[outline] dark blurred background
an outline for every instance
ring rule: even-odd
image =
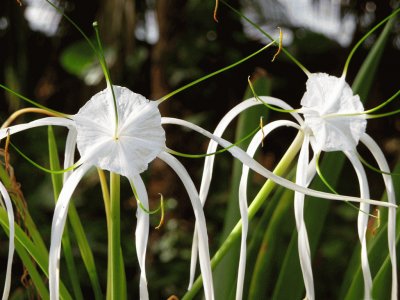
[[[114,85],[122,85],[150,99],[157,99],[193,80],[232,63],[262,47],[267,41],[221,3],[217,23],[213,19],[214,1],[186,0],[104,0],[96,1],[60,0],[55,2],[89,37],[94,38],[92,23],[97,19]],[[43,0],[22,1],[22,6],[15,0],[2,0],[0,4],[0,82],[26,96],[53,109],[73,114],[95,93],[105,88],[105,82],[95,56],[78,31]],[[334,1],[237,0],[228,2],[277,37],[277,26],[282,27],[284,44],[298,60],[312,72],[324,72],[340,77],[346,59],[352,47],[371,27],[390,13],[397,1]],[[187,119],[211,131],[228,110],[243,99],[249,74],[254,78],[265,76],[271,83],[273,96],[280,98],[297,108],[304,92],[306,75],[282,53],[272,64],[271,59],[276,49],[271,49],[235,68],[187,90],[175,96],[161,106],[162,115]],[[160,162],[155,161],[148,172],[144,174],[153,206],[158,205],[158,193],[162,193],[167,200],[167,219],[163,229],[151,231],[147,265],[150,290],[155,299],[184,293],[188,279],[191,236],[194,224],[190,205],[184,190],[173,173]],[[106,228],[100,190],[95,172],[88,176],[78,188],[74,200],[78,208],[99,265],[101,280],[105,286],[106,249]],[[42,233],[48,241],[53,207],[50,176],[35,169],[15,153],[11,151],[11,162],[26,198],[28,206]],[[399,88],[400,52],[400,23],[397,19],[391,34],[370,93],[367,107],[373,107],[390,97]],[[212,194],[206,208],[212,252],[217,248],[226,205],[226,186],[229,181],[231,161],[226,154],[216,167],[222,176],[212,186]],[[125,181],[123,185],[123,234],[128,237],[123,242],[130,293],[136,294],[138,275],[133,236],[136,204]],[[377,139],[392,164],[400,153],[400,122],[397,116],[368,122],[368,133]],[[47,138],[45,129],[36,129],[13,137],[13,141],[29,156],[42,165],[47,165]],[[167,126],[167,146],[179,151],[189,153],[201,153],[206,150],[207,141],[197,135]],[[269,168],[273,167],[290,143],[291,136],[282,135],[270,141],[264,152],[264,160]],[[28,105],[2,89],[0,95],[0,123],[4,122],[11,113]],[[347,80],[350,84],[379,33],[370,37],[355,54],[348,71]],[[198,186],[203,161],[182,159]],[[22,274],[22,267],[15,267],[13,287],[21,286],[18,279]],[[61,129],[56,129],[61,152],[66,132]],[[235,132],[233,126],[225,136],[232,140]],[[392,110],[399,107],[397,100],[386,108]],[[37,116],[21,117],[17,122],[25,122]],[[271,119],[281,118],[279,113],[271,113]],[[156,215],[151,221],[155,226],[159,221]],[[6,250],[3,246],[0,253],[5,258]],[[378,190],[371,195],[378,197],[382,191]],[[5,240],[5,234],[1,231],[0,236]]]

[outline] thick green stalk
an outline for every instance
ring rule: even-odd
[[[281,176],[288,170],[290,165],[300,149],[304,135],[300,132],[297,136],[279,163],[274,170],[274,174]],[[241,236],[242,224],[241,219],[236,225],[214,256],[211,261],[212,270],[216,267],[231,247]],[[248,217],[251,221],[261,207],[276,185],[273,181],[267,180],[266,182],[252,202],[248,210]],[[186,293],[182,299],[185,300],[193,299],[194,297],[202,286],[202,278],[198,277],[191,290]]]
[[[121,256],[120,221],[120,175],[111,172],[110,177],[110,239],[109,241],[110,245],[109,249],[111,253],[109,253],[111,265],[111,293],[110,291],[111,300],[123,300],[126,293],[122,290],[123,283],[124,277],[123,266],[121,263]]]

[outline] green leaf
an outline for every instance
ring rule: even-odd
[[[30,239],[27,235],[20,227],[18,224],[15,224],[15,239],[16,245],[20,244],[29,254],[34,260],[38,265],[45,275],[48,277],[48,251],[41,251]],[[7,213],[4,208],[0,207],[0,224],[7,234],[9,231],[9,227]],[[67,300],[71,300],[73,299],[64,285],[60,280],[60,295],[61,299]]]

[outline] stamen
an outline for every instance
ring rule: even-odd
[[[394,173],[396,172],[390,173],[392,172],[386,172],[379,169],[375,167],[370,164],[358,153],[357,154],[358,158],[365,166],[373,171],[377,172],[378,173],[387,175],[392,176],[400,176],[400,173]]]
[[[158,100],[159,104],[165,101],[175,95],[201,82],[217,75],[237,66],[255,56],[268,48],[276,43],[277,42],[273,41],[260,49],[259,50],[240,60],[234,63],[216,71],[210,74],[204,76],[180,88],[170,93]]]
[[[2,88],[8,92],[25,101],[52,114],[53,115],[62,117],[69,118],[69,115],[62,113],[52,109],[46,107],[24,96],[5,86],[1,84],[0,83],[0,88]]]
[[[159,192],[160,198],[160,206],[157,208],[153,210],[150,210],[144,207],[143,203],[140,200],[136,190],[132,182],[130,182],[132,190],[136,199],[138,206],[141,210],[150,215],[158,213],[160,211],[161,211],[161,215],[159,224],[154,228],[157,229],[157,230],[161,228],[161,227],[164,223],[165,216],[164,199],[163,195],[160,193]]]
[[[270,105],[261,99],[256,93],[250,79],[250,76],[248,76],[248,81],[249,85],[254,97],[255,98],[259,101],[263,103],[264,105],[270,109],[278,112],[289,113],[297,112],[299,111],[298,109],[288,110],[283,109],[275,107],[271,105]]]
[[[369,220],[368,225],[368,231],[369,231],[375,236],[377,232],[380,227],[381,223],[380,211],[379,208],[375,208],[374,213],[375,218]]]
[[[219,154],[229,150],[231,148],[237,146],[246,140],[252,137],[259,129],[259,127],[257,127],[257,128],[243,138],[236,142],[237,143],[232,144],[228,147],[219,150],[211,153],[199,154],[189,154],[183,153],[167,148],[166,149],[167,152],[173,155],[174,155],[187,158],[203,158],[205,157]]]
[[[47,173],[54,174],[62,174],[73,170],[78,167],[81,163],[76,163],[70,167],[66,169],[60,170],[52,170],[44,167],[35,162],[26,155],[16,146],[11,142],[9,142],[9,143],[18,154],[20,155],[32,165],[37,168]]]
[[[279,26],[278,28],[280,32],[279,37],[279,44],[277,52],[276,52],[271,61],[272,62],[274,62],[275,58],[278,56],[282,49],[283,38],[283,34],[281,29]]]
[[[222,3],[228,7],[240,17],[242,18],[250,24],[268,38],[276,44],[276,40],[275,42],[274,40],[271,35],[270,35],[266,32],[258,25],[233,7],[224,0],[221,0]],[[289,58],[291,60],[309,77],[311,74],[307,69],[307,68],[300,63],[295,57],[291,55],[289,51],[287,51],[283,46],[282,48],[282,52],[284,52]]]
[[[264,147],[264,140],[265,136],[264,131],[263,118],[261,115],[260,120],[260,126],[259,124],[262,134],[261,146]]]
[[[400,8],[398,8],[391,14],[380,22],[364,35],[357,43],[353,48],[350,53],[346,61],[343,72],[343,76],[347,74],[348,67],[351,60],[355,52],[366,39],[374,32],[385,23],[391,19],[393,17],[400,12]]]
[[[217,0],[216,0],[215,5],[214,11],[213,15],[214,21],[218,23],[217,13],[219,5],[219,1]]]
[[[16,0],[20,7],[21,5],[22,7],[22,2],[20,0]]]
[[[9,174],[9,152],[10,136],[10,132],[9,134],[10,129],[8,127],[7,131],[7,135],[5,147],[4,152],[5,168],[8,174]]]
[[[376,107],[366,111],[363,113],[369,114],[378,110],[382,108],[397,98],[400,94],[400,90],[399,89],[396,93],[387,100],[385,101],[381,104],[377,106]]]
[[[324,176],[321,171],[319,162],[321,153],[318,153],[316,157],[316,170],[318,175],[321,180],[330,191],[335,194],[339,194],[329,183]],[[358,211],[359,211],[373,218],[377,218],[375,215],[368,213],[360,209],[349,201],[345,201],[346,205],[347,204]]]

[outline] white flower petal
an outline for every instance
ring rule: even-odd
[[[332,194],[318,191],[297,185],[290,181],[274,174],[262,166],[241,149],[233,145],[228,151],[251,169],[263,176],[286,188],[314,197],[327,199],[341,201],[361,202],[386,207],[397,207],[395,204],[374,200],[341,195]],[[205,136],[218,142],[222,147],[226,148],[232,146],[232,144],[225,140],[214,135],[202,128],[194,124],[187,121],[173,118],[162,118],[162,124],[174,124],[187,127],[200,133]]]
[[[140,291],[140,299],[145,300],[149,299],[147,284],[145,264],[146,254],[149,232],[149,214],[144,211],[138,206],[136,215],[137,217],[137,224],[135,232],[135,243],[138,260],[141,272],[140,277],[139,289]],[[140,176],[137,175],[131,179],[140,200],[145,209],[149,209],[148,199],[148,195],[144,184]]]
[[[372,278],[368,260],[368,254],[366,242],[366,233],[368,225],[368,216],[370,209],[369,204],[364,203],[360,203],[360,210],[358,214],[358,220],[357,224],[358,230],[358,234],[361,245],[361,265],[363,274],[364,282],[364,299],[371,299],[372,283]],[[363,166],[357,156],[353,151],[344,151],[344,153],[348,158],[352,164],[356,172],[358,179],[360,187],[360,193],[361,197],[365,198],[369,198],[369,188],[366,174]]]
[[[396,246],[396,208],[389,208],[388,217],[388,241],[389,253],[392,266],[392,282],[391,299],[394,300],[398,299],[398,290],[397,269]],[[363,134],[360,141],[366,146],[374,157],[377,162],[380,169],[385,172],[389,173],[390,171],[388,164],[382,151],[377,144],[368,134]],[[386,189],[387,196],[390,203],[396,204],[396,198],[394,190],[393,181],[391,176],[383,173],[383,177]]]
[[[9,227],[9,246],[7,262],[5,281],[2,299],[4,300],[8,299],[10,291],[11,281],[12,264],[14,252],[14,216],[13,212],[12,203],[7,191],[0,180],[0,193],[4,201],[6,208],[8,217]],[[1,198],[0,201],[1,203]]]
[[[74,191],[77,185],[91,166],[88,164],[84,164],[74,171],[65,183],[58,198],[53,217],[51,232],[51,241],[49,255],[49,280],[50,300],[59,300],[59,264],[62,236],[68,211],[69,202]]]
[[[323,73],[310,74],[306,84],[307,89],[301,101],[302,108],[301,111],[304,115],[306,129],[310,130],[315,137],[319,149],[324,151],[353,150],[358,143],[361,136],[365,132],[366,126],[366,119],[365,115],[349,116],[337,116],[335,115],[358,113],[365,111],[358,95],[353,95],[351,88],[345,81],[343,77],[339,78]]]
[[[40,119],[24,124],[17,125],[6,128],[1,129],[0,132],[0,140],[4,139],[9,134],[11,135],[28,129],[42,126],[46,126],[50,125],[59,126],[72,127],[74,126],[74,122],[72,120],[64,118],[54,117],[46,117],[48,118],[44,118]]]
[[[68,132],[65,148],[64,161],[64,169],[68,169],[70,167],[74,164],[74,158],[76,143],[77,136],[77,132],[75,128],[71,128]],[[73,172],[71,171],[64,173],[63,180],[65,182],[71,174]]]
[[[237,117],[242,112],[251,107],[258,105],[262,105],[264,104],[255,98],[250,98],[240,103],[230,110],[221,120],[214,131],[214,135],[221,137],[233,119]],[[214,160],[216,156],[212,155],[206,157],[205,160],[201,183],[200,190],[200,200],[204,206],[208,193],[212,177]],[[194,281],[197,258],[197,239],[196,228],[195,230],[193,238],[190,273],[189,288],[190,290]],[[285,102],[276,98],[265,96],[260,96],[260,99],[266,103],[276,106],[283,109],[292,110],[293,108]],[[207,151],[208,154],[216,151],[218,143],[213,140],[211,140],[208,146]],[[291,112],[292,116],[301,124],[303,124],[303,120],[297,112]]]
[[[242,230],[241,243],[239,263],[237,284],[236,293],[236,299],[242,299],[244,279],[245,274],[246,258],[246,243],[248,228],[248,215],[247,186],[249,170],[247,166],[243,165],[242,173],[239,186],[239,206],[241,215],[242,225]],[[290,126],[295,128],[300,129],[299,125],[290,121],[280,120],[269,123],[263,127],[263,129],[258,131],[254,136],[251,141],[246,152],[251,157],[253,157],[256,151],[262,142],[263,138],[266,138],[270,132],[280,127],[286,126]]]
[[[302,193],[295,192],[294,205],[296,225],[298,233],[298,244],[299,258],[305,286],[306,290],[306,299],[312,300],[315,298],[313,278],[311,263],[311,255],[307,231],[304,216],[304,201],[305,195]],[[301,186],[307,187],[307,182],[310,182],[311,178],[307,178],[309,162],[309,136],[305,135],[299,156],[296,173],[296,183]]]
[[[176,173],[179,176],[187,191],[192,204],[196,220],[197,228],[198,232],[199,246],[200,268],[202,273],[205,298],[208,300],[214,300],[214,293],[210,260],[206,222],[202,205],[200,201],[198,193],[192,180],[183,165],[174,157],[166,152],[161,152],[158,157],[167,163]]]
[[[150,101],[126,88],[117,86],[113,86],[117,104],[118,116],[118,129],[116,133],[115,128],[115,117],[113,99],[109,87],[93,96],[79,111],[73,118],[76,124],[77,134],[77,146],[81,157],[85,157],[92,151],[93,145],[98,145],[104,142],[104,149],[97,154],[93,159],[93,164],[98,167],[128,177],[132,177],[146,170],[149,164],[165,147],[165,133],[161,125],[161,116],[158,109],[158,102]],[[121,161],[128,161],[129,165],[122,164]]]

